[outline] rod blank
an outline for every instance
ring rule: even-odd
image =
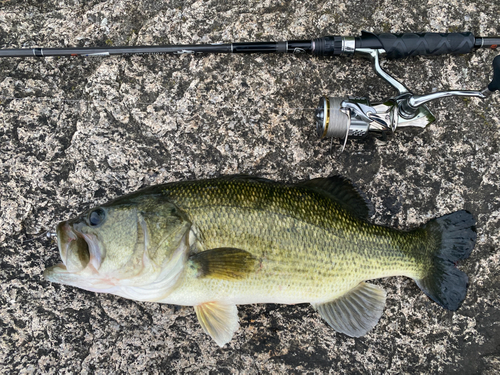
[[[64,48],[34,48],[12,49],[0,49],[0,57],[40,57],[63,56],[72,56],[89,57],[96,56],[129,55],[164,54],[183,54],[206,53],[292,53],[303,52],[312,53],[313,49],[313,41],[286,41],[284,42],[259,42],[218,44],[190,45],[139,46],[104,47]]]

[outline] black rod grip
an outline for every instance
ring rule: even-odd
[[[493,78],[489,85],[488,86],[488,90],[492,91],[493,92],[499,90],[500,90],[500,55],[497,55],[493,61]]]
[[[434,56],[444,54],[463,54],[472,52],[475,44],[475,38],[472,33],[468,32],[460,33],[413,33],[393,34],[389,33],[383,34],[375,34],[364,32],[360,39],[372,40],[372,44],[376,39],[385,51],[388,58],[396,59],[420,55]]]

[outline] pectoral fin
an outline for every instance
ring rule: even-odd
[[[231,340],[234,333],[239,327],[238,318],[238,312],[235,304],[225,304],[218,302],[210,302],[195,306],[195,309],[198,319],[204,331],[213,338],[220,347],[222,347]]]
[[[371,284],[362,282],[357,286],[344,295],[334,300],[325,303],[313,304],[313,306],[327,322],[331,326],[337,331],[352,337],[359,337],[364,335],[372,329],[378,322],[383,312],[385,304],[386,293],[381,287]]]
[[[228,280],[242,279],[255,269],[256,259],[248,251],[232,248],[218,248],[201,252],[197,254],[193,255],[189,258],[191,268],[195,269],[197,273],[197,277],[204,277]]]

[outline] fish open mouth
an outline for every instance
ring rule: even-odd
[[[62,222],[56,228],[59,250],[62,261],[68,272],[79,272],[91,265],[96,269],[99,267],[100,261],[100,253],[96,239],[93,235],[83,234],[74,229],[74,227],[66,222]]]

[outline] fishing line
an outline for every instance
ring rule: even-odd
[[[132,107],[130,104],[115,100],[101,99],[93,99],[89,100],[81,99],[68,99],[44,97],[26,97],[22,98],[0,95],[0,100],[4,101],[33,102],[48,102],[55,103],[59,102],[68,103],[105,104],[113,104],[120,105],[129,109],[134,109],[134,107],[154,105],[156,107],[168,108],[179,107],[182,105],[178,104],[163,104],[155,102],[134,102]],[[316,107],[280,107],[272,106],[272,108],[278,109],[279,112],[294,111],[312,111],[316,110]],[[263,107],[261,106],[253,106],[223,105],[213,104],[215,106],[222,109],[226,108],[233,109],[258,109]],[[188,107],[206,107],[206,105],[202,103],[189,103]],[[0,101],[0,105],[6,104],[1,102]],[[182,113],[177,110],[176,112]]]
[[[14,242],[21,244],[23,244],[35,241],[36,240],[44,237],[53,241],[57,239],[57,235],[55,232],[48,230],[46,231],[45,231],[40,234],[33,237],[29,237],[25,240],[21,239],[22,240],[14,240]]]

